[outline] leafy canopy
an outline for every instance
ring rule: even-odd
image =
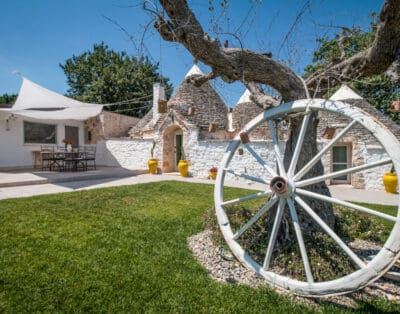
[[[317,41],[320,46],[313,54],[312,64],[305,67],[305,76],[308,76],[318,70],[321,70],[328,66],[339,62],[352,56],[357,53],[370,47],[375,37],[376,29],[376,23],[372,21],[370,31],[364,32],[359,27],[354,27],[350,29],[346,29],[347,36],[343,36],[342,40],[340,40],[343,33],[335,35],[333,39],[329,39],[327,36],[318,38]],[[351,81],[348,85],[360,93],[360,95],[366,99],[383,113],[389,115],[395,122],[400,122],[400,118],[399,113],[393,113],[389,111],[391,103],[400,97],[399,82],[395,83],[391,82],[384,74],[381,74],[358,80]],[[336,90],[330,90],[324,97],[328,97]],[[376,16],[373,13],[372,17]]]
[[[162,79],[166,88],[167,97],[171,94],[172,88],[168,78],[161,77],[158,71],[158,64],[152,64],[147,57],[139,59],[127,55],[126,52],[116,52],[103,43],[98,44],[94,44],[92,51],[87,51],[77,56],[73,56],[60,65],[67,77],[67,82],[69,87],[67,95],[81,101],[94,103],[107,104],[119,102],[123,102],[123,104],[106,106],[106,110],[108,110],[133,116],[142,117],[151,108],[152,94],[152,88],[154,81]]]
[[[13,104],[15,101],[17,97],[17,94],[10,94],[4,93],[6,94],[0,95],[0,104]]]

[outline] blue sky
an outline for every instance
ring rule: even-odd
[[[20,77],[14,74],[17,70],[24,76],[45,87],[63,94],[67,91],[66,77],[59,65],[73,55],[77,55],[92,48],[93,44],[103,41],[112,49],[136,55],[138,51],[125,32],[108,20],[104,16],[116,21],[131,35],[136,44],[140,43],[144,28],[151,20],[151,16],[142,9],[140,0],[3,0],[0,12],[0,93],[18,93],[21,81]],[[241,37],[243,46],[259,52],[271,51],[274,58],[290,64],[291,68],[300,74],[305,66],[310,63],[312,52],[316,47],[315,37],[330,34],[338,30],[328,25],[349,26],[357,25],[368,30],[369,15],[372,11],[379,12],[384,0],[336,0],[310,0],[310,7],[304,5],[308,1],[283,0],[279,1],[239,0],[230,0],[229,6],[226,12],[221,12],[220,0],[212,0],[216,10],[210,12],[208,0],[189,1],[189,4],[200,20],[205,30],[213,35],[213,29],[210,25],[210,20],[217,20],[218,31],[222,40],[228,39],[231,46],[239,46],[239,42],[232,36],[224,34],[236,32]],[[179,45],[163,42],[150,24],[144,38],[145,52],[150,54],[151,59],[161,64],[162,73],[170,78],[176,88],[179,84],[192,65],[193,59],[187,51]],[[240,84],[228,85],[217,81],[213,83],[228,104],[233,106],[244,89]],[[294,19],[302,12],[296,24]],[[208,67],[200,65],[204,72]]]

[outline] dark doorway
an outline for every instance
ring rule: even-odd
[[[176,166],[182,158],[183,159],[184,159],[183,146],[182,147],[183,141],[183,135],[178,135],[180,134],[176,135],[175,140],[176,158]]]
[[[65,138],[68,138],[72,140],[72,145],[75,146],[79,146],[79,127],[69,126],[65,126]]]
[[[332,157],[331,162],[332,168],[332,172],[341,171],[339,170],[344,170],[350,167],[350,154],[351,150],[349,145],[345,144],[341,145],[333,146],[332,151]],[[335,178],[331,180],[331,184],[349,184],[351,183],[351,179],[350,174],[345,174],[345,175],[338,177]]]

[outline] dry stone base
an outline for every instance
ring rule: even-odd
[[[188,241],[190,247],[195,257],[209,272],[212,278],[220,282],[246,284],[255,287],[262,285],[265,285],[265,281],[254,272],[246,268],[239,262],[235,259],[230,259],[224,258],[219,247],[214,245],[212,237],[212,230],[207,230],[189,238]]]
[[[195,257],[207,270],[212,278],[217,281],[227,283],[236,283],[248,285],[254,287],[266,286],[266,281],[253,272],[244,267],[240,262],[233,258],[227,258],[227,254],[221,254],[221,249],[215,245],[212,236],[212,231],[206,230],[189,238],[188,239],[188,244]],[[280,289],[276,290],[279,293],[288,295],[294,301],[307,304],[318,307],[321,302],[330,302],[337,305],[349,308],[356,308],[358,301],[367,301],[377,297],[400,303],[400,284],[384,279],[380,279],[369,286],[358,291],[343,295],[318,298],[309,298],[296,296]]]

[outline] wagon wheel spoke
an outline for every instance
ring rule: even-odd
[[[249,200],[261,198],[269,195],[273,192],[269,190],[267,191],[261,192],[245,196],[230,200],[222,202],[221,205],[223,206],[230,205],[241,202]]]
[[[224,168],[224,171],[228,173],[230,173],[238,177],[241,177],[249,180],[252,181],[264,184],[269,185],[269,181],[267,181],[259,177],[250,175],[246,173],[239,172],[235,170],[226,168]]]
[[[319,194],[306,190],[300,189],[296,189],[296,193],[302,195],[310,197],[316,199],[348,207],[349,208],[359,211],[385,219],[393,222],[397,222],[398,218],[393,216],[376,211],[368,208],[345,201]]]
[[[295,196],[295,201],[309,214],[326,233],[336,242],[339,246],[354,262],[356,264],[361,268],[365,268],[366,264],[349,248],[331,228],[313,211],[307,203],[305,203],[303,199],[302,200],[299,196]]]
[[[302,125],[296,145],[288,171],[288,177],[292,177],[294,172],[297,165],[298,159],[303,145],[304,139],[309,122],[311,114],[310,115],[311,111],[307,112],[303,119]]]
[[[284,198],[280,198],[278,207],[273,226],[266,253],[263,265],[263,270],[268,270],[269,268],[273,252],[277,238],[278,233],[282,218],[284,212],[285,204],[286,202]]]
[[[291,217],[293,222],[294,228],[298,242],[303,263],[306,274],[307,281],[310,283],[314,282],[314,281],[309,261],[304,242],[299,222],[297,213],[294,204],[293,200],[290,198],[287,199]]]
[[[279,146],[279,144],[277,136],[276,129],[272,120],[269,120],[268,122],[272,139],[273,141],[274,146],[274,150],[277,162],[280,175],[285,176],[286,176],[286,171],[283,162],[283,155]]]
[[[327,151],[331,148],[358,122],[354,120],[348,125],[336,136],[325,146],[318,152],[318,154],[313,157],[301,170],[297,172],[293,179],[295,181],[299,180],[317,163]]]
[[[256,151],[247,143],[243,145],[250,153],[262,166],[262,167],[266,169],[269,174],[273,177],[277,176],[277,174],[275,170],[274,170],[266,164],[266,163]]]
[[[274,195],[268,202],[257,211],[251,219],[236,232],[233,238],[234,239],[236,240],[262,216],[277,202],[278,198]]]
[[[386,158],[379,161],[372,163],[354,167],[331,173],[319,176],[301,181],[295,183],[296,188],[297,187],[302,187],[317,183],[324,181],[328,179],[339,177],[348,174],[368,169],[391,163],[393,161],[389,158]]]

